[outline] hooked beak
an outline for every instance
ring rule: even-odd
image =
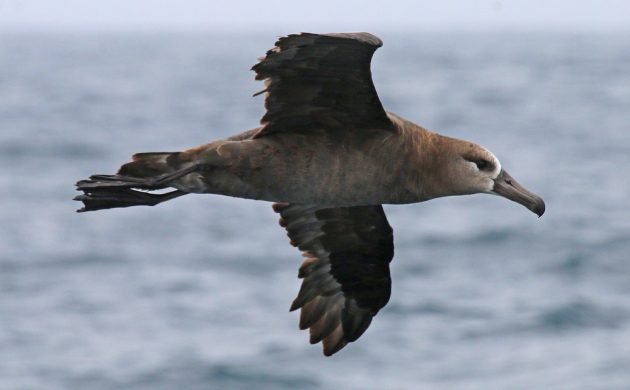
[[[545,213],[545,204],[542,198],[524,188],[508,174],[505,170],[501,170],[498,176],[494,180],[494,186],[491,193],[497,194],[524,206],[536,214],[540,217]]]

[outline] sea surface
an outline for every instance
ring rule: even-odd
[[[135,152],[180,150],[255,127],[263,113],[263,97],[250,97],[263,87],[248,70],[283,31],[254,34],[0,34],[0,370],[1,389],[630,389],[630,34],[509,33],[459,34],[377,32],[386,43],[373,58],[374,80],[385,108],[441,133],[478,142],[493,150],[513,177],[546,200],[548,212],[539,219],[523,207],[499,197],[476,195],[385,208],[395,234],[396,255],[391,265],[393,288],[390,303],[378,313],[365,335],[329,359],[297,327],[299,313],[287,311],[299,287],[300,253],[290,245],[269,203],[194,194],[161,205],[76,214],[74,182],[94,173],[112,173]]]

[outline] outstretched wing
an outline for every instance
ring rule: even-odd
[[[372,81],[370,63],[373,54],[382,44],[380,39],[368,33],[310,34],[309,32],[280,38],[273,49],[269,50],[264,58],[252,68],[256,73],[256,80],[265,80],[265,89],[259,93],[266,92],[265,108],[266,113],[261,120],[262,128],[257,137],[276,132],[324,130],[383,129],[391,129],[391,123],[380,102]]]
[[[322,341],[324,354],[329,357],[350,342],[357,340],[369,326],[373,317],[389,300],[391,289],[389,264],[393,257],[393,233],[381,205],[332,208],[293,204],[274,204],[274,210],[281,215],[280,224],[287,229],[291,244],[303,251],[304,261],[297,275],[304,280],[299,292],[291,307],[291,311],[301,308],[300,329],[310,328],[310,342],[314,344]]]

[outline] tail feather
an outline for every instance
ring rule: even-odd
[[[152,206],[171,199],[187,194],[185,191],[177,190],[161,194],[153,194],[145,191],[157,190],[170,187],[170,182],[198,169],[195,165],[188,164],[186,168],[181,168],[183,162],[179,157],[181,153],[140,153],[133,156],[133,161],[123,165],[116,175],[93,175],[89,179],[76,182],[77,190],[84,192],[73,199],[84,203],[84,207],[76,211],[82,212],[113,208],[136,206],[141,205]]]
[[[187,194],[187,193],[179,190],[175,190],[164,194],[153,194],[141,191],[125,188],[112,188],[103,187],[96,188],[75,197],[73,200],[82,201],[84,205],[78,212],[94,211],[103,209],[127,207],[144,205],[147,206],[153,206],[168,200]]]

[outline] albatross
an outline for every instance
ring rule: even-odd
[[[191,193],[214,194],[273,202],[273,210],[280,215],[280,225],[286,229],[291,243],[302,251],[303,261],[298,274],[303,283],[289,310],[300,310],[299,329],[310,329],[310,343],[322,342],[324,355],[330,356],[357,339],[365,332],[374,317],[390,298],[391,282],[389,266],[394,254],[393,233],[383,210],[383,204],[405,204],[421,202],[440,197],[481,193],[499,195],[524,206],[540,217],[546,209],[542,198],[527,190],[508,174],[494,154],[478,144],[437,134],[384,109],[372,83],[370,60],[383,41],[368,33],[338,33],[324,34],[302,33],[282,37],[252,69],[257,80],[264,80],[264,92],[266,111],[258,127],[227,138],[179,152],[137,153],[113,175],[94,175],[75,184],[84,193],[74,198],[85,205],[78,212],[143,205],[152,206]]]

